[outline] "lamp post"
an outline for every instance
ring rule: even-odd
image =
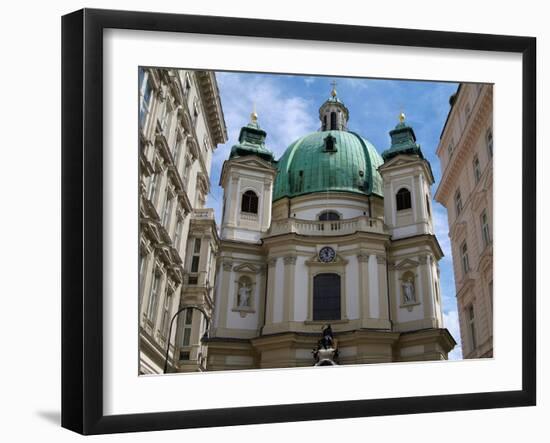
[[[188,306],[184,306],[179,309],[173,316],[170,323],[169,333],[167,339],[167,346],[165,355],[164,370],[165,375],[168,369],[168,362],[170,343],[171,334],[174,321],[182,312],[188,309],[196,309],[200,311],[204,316],[206,320],[206,325],[205,332],[202,338],[201,337],[201,342],[206,340],[208,337],[209,324],[209,320],[208,316],[204,310],[204,309],[199,306],[192,305]]]

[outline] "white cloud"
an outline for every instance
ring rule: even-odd
[[[304,79],[303,79],[306,85],[307,86],[308,86],[312,85],[315,81],[316,80],[315,77],[304,77]]]
[[[451,245],[449,235],[449,231],[447,213],[446,209],[443,206],[436,202],[433,202],[433,220],[434,224],[435,234],[446,257],[450,259],[452,256]]]
[[[449,360],[462,360],[461,340],[458,313],[456,310],[453,310],[443,314],[443,319],[445,327],[447,328],[457,343],[455,347],[449,354]]]
[[[241,127],[247,124],[250,120],[250,115],[255,106],[259,119],[259,124],[267,133],[266,146],[274,153],[275,158],[279,158],[291,142],[308,133],[314,131],[318,128],[317,115],[308,111],[308,102],[304,99],[288,93],[282,84],[272,77],[252,74],[241,75],[232,73],[216,73],[228,134],[228,140],[226,144],[220,145],[214,153],[211,172],[212,190],[207,204],[215,210],[217,223],[220,223],[223,192],[218,185],[221,169],[224,161],[228,158],[231,147],[237,142]]]

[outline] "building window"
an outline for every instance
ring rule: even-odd
[[[453,141],[450,141],[448,147],[447,147],[449,159],[452,155],[454,150],[454,145]]]
[[[313,320],[339,320],[341,317],[341,290],[340,277],[338,274],[330,273],[317,274],[313,279]]]
[[[464,275],[468,273],[470,271],[468,253],[467,245],[466,241],[464,241],[461,246],[461,258],[463,271]]]
[[[481,176],[481,172],[480,163],[477,155],[475,155],[473,161],[473,167],[474,175],[476,183],[478,183],[480,180]]]
[[[409,209],[412,207],[411,202],[411,195],[409,191],[405,188],[400,188],[402,189],[399,189],[396,195],[396,199],[397,211]]]
[[[457,217],[461,213],[463,208],[462,203],[461,195],[460,190],[457,190],[455,194],[455,208]]]
[[[174,200],[170,198],[170,194],[167,192],[163,210],[162,221],[162,225],[167,229],[168,229],[168,225],[170,221],[173,203]]]
[[[325,151],[331,152],[335,152],[336,151],[335,146],[336,140],[333,136],[329,135],[324,139],[325,145]]]
[[[175,229],[174,236],[174,245],[173,243],[174,248],[178,250],[179,251],[182,234],[183,228],[183,219],[178,217],[178,218]]]
[[[143,128],[147,116],[149,112],[151,107],[152,89],[150,84],[148,80],[148,73],[141,69],[139,71],[141,96],[139,116],[140,126]]]
[[[489,158],[492,158],[493,154],[493,136],[492,129],[488,129],[486,133],[486,144]]]
[[[466,103],[465,108],[465,119],[467,122],[471,114],[471,107],[470,103]]]
[[[241,212],[257,214],[258,210],[258,197],[253,191],[249,190],[242,195]]]
[[[169,335],[170,314],[172,307],[172,292],[168,292],[164,300],[163,311],[161,326],[161,333],[163,337],[169,340],[168,333]]]
[[[332,111],[330,115],[331,121],[331,130],[337,130],[337,119],[336,112]]]
[[[340,220],[340,216],[337,212],[333,211],[325,211],[320,214],[319,213],[318,220],[321,221],[331,221]]]
[[[193,248],[193,254],[191,260],[191,267],[190,272],[195,274],[199,272],[200,257],[201,249],[201,239],[199,238],[195,238]],[[190,276],[189,279],[189,283],[192,284],[197,284],[197,280],[195,276],[192,281],[191,277]]]
[[[482,239],[483,237],[484,246],[488,246],[490,243],[490,231],[487,214],[486,210],[483,210],[480,217],[481,223]]]
[[[475,317],[473,304],[470,304],[467,308],[467,317],[470,339],[471,349],[473,352],[477,346],[476,338]]]
[[[154,202],[154,201],[156,194],[156,185],[157,187],[156,180],[156,174],[152,174],[149,180],[149,184],[147,193],[147,197],[149,201]]]
[[[327,129],[327,118],[326,113],[323,117],[323,131],[326,131]]]
[[[190,345],[191,341],[191,337],[193,317],[193,309],[188,308],[185,313],[184,320],[183,329],[182,342],[182,346],[186,347]]]
[[[158,300],[160,289],[160,282],[161,276],[155,271],[153,274],[153,279],[150,292],[146,315],[149,321],[153,323],[155,322],[157,307]]]

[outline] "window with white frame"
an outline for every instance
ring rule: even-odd
[[[469,263],[468,250],[466,241],[464,241],[461,246],[460,251],[461,249],[461,259],[462,263],[463,273],[466,274],[470,271]]]
[[[153,274],[153,278],[151,286],[146,315],[148,320],[152,323],[156,322],[155,321],[157,309],[159,295],[161,282],[161,274],[156,271]]]
[[[467,308],[467,319],[470,338],[470,343],[472,352],[477,346],[476,333],[474,308],[473,304],[469,304]]]
[[[463,208],[461,194],[460,189],[458,189],[455,194],[454,201],[455,199],[455,207],[457,217],[461,213]]]
[[[484,246],[488,246],[489,245],[491,240],[490,237],[490,230],[488,220],[487,211],[484,209],[480,216],[481,228],[482,235]]]
[[[161,325],[161,329],[160,329],[162,337],[168,340],[169,329],[170,321],[170,313],[172,308],[173,292],[168,290],[164,299],[162,319]]]
[[[185,311],[183,326],[182,331],[182,346],[185,347],[190,346],[191,342],[192,327],[193,319],[193,309],[189,308]]]
[[[169,190],[167,190],[164,205],[163,207],[162,224],[167,230],[168,228],[168,223],[169,225],[172,209],[174,199],[171,198],[171,194]]]
[[[479,159],[477,155],[475,155],[473,161],[473,169],[475,180],[476,184],[477,183],[480,181],[481,175],[481,169]]]
[[[487,130],[486,135],[486,145],[488,153],[489,158],[492,158],[493,154],[493,135],[492,130],[491,128]]]
[[[140,127],[143,128],[145,124],[146,118],[149,112],[151,107],[152,97],[152,89],[149,80],[149,73],[140,67],[139,71],[140,97],[140,104],[139,117]]]
[[[154,173],[150,176],[148,189],[147,193],[147,197],[149,201],[154,202],[155,196],[156,196],[157,180],[157,175]]]

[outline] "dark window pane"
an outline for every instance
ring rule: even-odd
[[[411,197],[410,193],[407,189],[403,188],[400,188],[396,195],[396,197],[397,211],[402,210],[409,209],[412,207],[411,202]]]
[[[322,221],[328,221],[339,220],[340,218],[339,214],[335,212],[331,211],[327,211],[322,213],[319,215],[319,220]]]
[[[331,112],[331,130],[335,130],[337,129],[336,120],[336,114],[335,112]]]
[[[198,273],[200,256],[193,256],[192,261],[191,268],[191,272],[196,273],[197,271]]]
[[[244,193],[242,197],[241,212],[254,213],[255,215],[258,211],[258,197],[254,192],[249,190]]]
[[[341,317],[341,311],[340,276],[337,274],[328,273],[324,274],[315,275],[313,282],[314,287],[313,298],[313,320],[339,320]]]

